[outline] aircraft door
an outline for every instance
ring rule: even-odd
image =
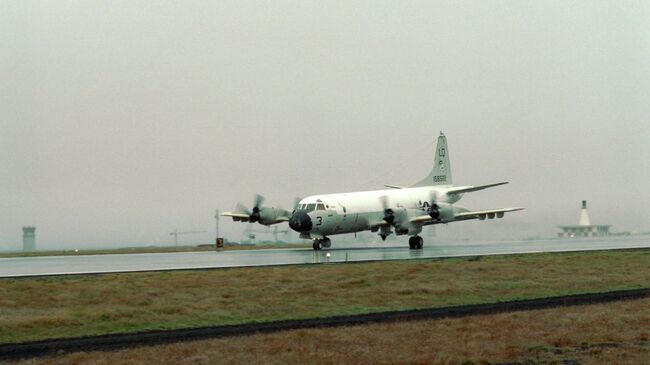
[[[354,218],[355,214],[350,214],[347,210],[346,206],[339,204],[338,208],[337,206],[337,210],[339,213],[339,220],[340,232],[351,232],[352,224],[354,224]]]

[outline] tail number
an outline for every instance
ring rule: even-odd
[[[434,182],[442,182],[446,181],[446,175],[436,175],[438,176],[434,176],[433,179]]]

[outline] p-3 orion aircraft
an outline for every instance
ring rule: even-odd
[[[380,236],[384,241],[389,234],[409,235],[409,249],[422,249],[424,240],[418,235],[422,230],[423,226],[476,219],[483,220],[503,217],[506,212],[524,210],[519,207],[474,211],[454,204],[462,198],[463,194],[505,184],[506,182],[475,186],[453,187],[449,156],[449,151],[445,135],[441,132],[438,138],[434,166],[426,178],[409,187],[385,185],[389,189],[381,190],[309,196],[297,202],[292,212],[279,208],[261,207],[263,198],[257,195],[252,212],[239,204],[237,212],[226,212],[221,215],[232,217],[234,221],[248,222],[269,225],[288,221],[290,228],[300,233],[300,239],[312,239],[314,251],[332,246],[328,236],[365,231],[379,232]]]

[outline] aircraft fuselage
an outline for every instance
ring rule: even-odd
[[[293,222],[290,218],[290,227],[301,233],[306,239],[308,234],[315,237],[339,234],[359,232],[369,230],[376,231],[377,224],[385,219],[387,206],[395,216],[395,234],[407,234],[414,235],[420,232],[422,225],[415,225],[410,223],[408,219],[428,213],[432,203],[432,197],[437,197],[436,202],[441,212],[439,223],[445,223],[445,217],[453,218],[454,213],[467,211],[467,209],[450,205],[461,199],[461,194],[446,195],[446,187],[428,187],[406,188],[310,196],[301,200],[292,215]],[[303,223],[295,221],[298,216],[302,216]]]

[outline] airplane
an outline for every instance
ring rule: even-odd
[[[384,241],[391,234],[409,236],[409,249],[423,249],[423,239],[418,235],[424,226],[476,219],[480,220],[502,218],[505,213],[524,210],[518,207],[473,211],[455,204],[464,194],[502,185],[509,183],[503,182],[474,186],[453,186],[448,148],[446,137],[441,131],[437,143],[433,168],[425,178],[410,186],[385,185],[388,189],[381,190],[317,195],[310,196],[296,202],[293,212],[278,208],[260,207],[263,199],[258,194],[253,211],[248,210],[242,206],[238,207],[239,213],[226,212],[221,215],[232,217],[234,221],[257,222],[266,225],[288,222],[291,229],[299,233],[301,239],[311,239],[313,250],[332,247],[329,236],[366,231],[377,232]]]

